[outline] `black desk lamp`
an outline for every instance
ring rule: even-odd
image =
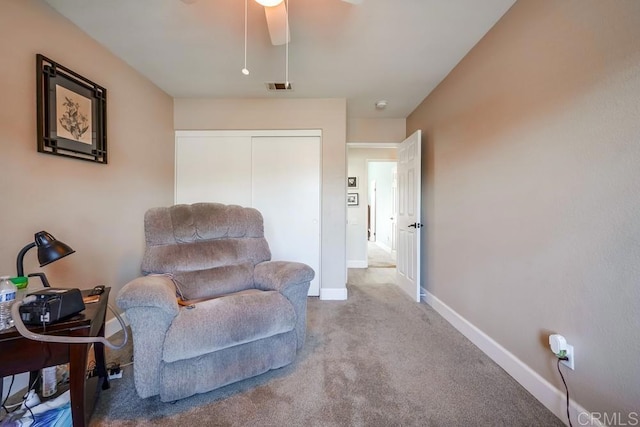
[[[52,235],[45,231],[41,231],[35,234],[34,242],[28,244],[18,253],[17,260],[17,277],[24,277],[24,272],[23,259],[26,253],[32,248],[37,246],[38,259],[41,267],[49,264],[57,260],[75,252],[73,249],[64,243],[55,239]],[[30,277],[39,276],[46,288],[50,286],[44,273],[34,273],[27,275]]]

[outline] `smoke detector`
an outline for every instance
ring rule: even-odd
[[[375,108],[378,110],[383,110],[387,107],[388,103],[388,101],[384,100],[380,100],[375,103]]]

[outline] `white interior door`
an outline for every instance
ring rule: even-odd
[[[420,302],[420,273],[419,262],[420,258],[421,210],[421,131],[418,130],[398,146],[398,166],[397,179],[398,189],[397,234],[398,241],[397,254],[397,285],[415,301]]]
[[[303,262],[312,267],[316,273],[308,294],[319,297],[320,278],[320,137],[308,137],[254,137],[252,145],[252,200],[251,205],[260,211],[264,218],[265,235],[270,247],[273,260],[285,260]]]

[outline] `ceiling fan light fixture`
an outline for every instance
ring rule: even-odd
[[[255,0],[257,3],[263,6],[268,7],[274,7],[278,5],[284,1],[285,0]]]
[[[271,41],[274,46],[283,45],[290,41],[290,36],[288,24],[288,12],[287,7],[284,2],[280,2],[277,6],[271,7],[264,7],[265,16],[267,21],[267,25]]]

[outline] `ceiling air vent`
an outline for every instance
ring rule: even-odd
[[[291,82],[285,83],[278,83],[272,82],[274,83],[266,83],[267,89],[270,91],[293,91]]]

